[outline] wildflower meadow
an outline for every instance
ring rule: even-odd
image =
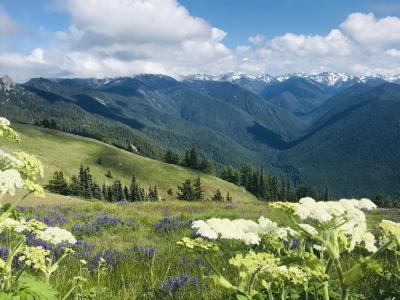
[[[0,193],[2,198],[0,221],[0,299],[247,299],[398,299],[400,294],[400,222],[397,210],[381,210],[369,199],[342,199],[338,201],[317,201],[308,197],[292,202],[193,202],[175,200],[132,203],[124,201],[114,203],[80,200],[73,202],[47,203],[41,180],[45,171],[38,159],[26,153],[7,153],[0,150]],[[8,120],[0,117],[0,139],[12,139],[16,144],[20,142],[19,134],[11,128]]]

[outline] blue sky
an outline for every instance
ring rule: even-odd
[[[367,13],[372,12],[378,17],[390,15],[396,16],[400,16],[400,1],[396,0],[388,1],[348,0],[336,0],[332,1],[326,0],[235,0],[181,0],[180,3],[188,8],[193,15],[202,17],[210,21],[213,25],[223,29],[229,33],[226,38],[227,42],[230,46],[234,46],[247,40],[248,36],[259,33],[270,38],[277,35],[282,35],[288,32],[300,34],[326,34],[333,28],[342,22],[350,13],[357,12],[362,12]]]
[[[179,0],[115,0],[111,1],[95,0],[0,0],[0,72],[8,73],[19,81],[24,80],[31,76],[92,76],[97,77],[127,75],[138,73],[160,73],[175,76],[192,73],[209,73],[214,74],[232,71],[255,74],[265,72],[275,74],[289,72],[309,72],[332,71],[365,74],[384,73],[391,76],[400,72],[400,2],[392,0],[339,0],[335,1],[309,0]]]

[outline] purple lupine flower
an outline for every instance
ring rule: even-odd
[[[180,217],[165,217],[157,223],[154,226],[155,231],[159,232],[168,233],[178,229],[184,228],[190,225],[192,221],[185,221]]]
[[[160,288],[165,292],[172,293],[177,291],[183,287],[190,285],[198,286],[198,278],[197,276],[191,277],[186,273],[176,277],[171,277],[160,283]]]
[[[155,254],[155,249],[151,247],[144,247],[135,245],[128,249],[131,251],[131,252],[142,258],[152,258]]]

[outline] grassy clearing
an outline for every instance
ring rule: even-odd
[[[204,185],[206,194],[211,197],[219,188],[224,196],[228,191],[235,201],[254,201],[255,197],[243,189],[213,176],[178,166],[165,163],[140,156],[97,141],[53,130],[24,125],[16,124],[15,129],[21,134],[21,144],[6,141],[2,141],[2,149],[9,151],[23,151],[36,155],[45,167],[45,181],[50,178],[55,170],[62,170],[67,177],[76,174],[81,164],[90,166],[91,172],[99,184],[112,182],[105,175],[107,170],[111,170],[114,177],[122,180],[123,184],[129,185],[132,175],[135,175],[146,189],[151,185],[157,184],[161,198],[174,199],[177,186],[187,179],[193,179],[200,176]],[[168,195],[167,191],[170,187],[174,191],[173,195]],[[99,157],[102,161],[101,165],[95,163]]]
[[[47,217],[52,226],[59,226],[70,230],[81,240],[91,246],[90,250],[77,250],[76,254],[65,262],[64,266],[54,275],[53,282],[61,294],[65,294],[71,285],[71,278],[82,271],[89,280],[87,288],[96,285],[96,273],[80,270],[79,259],[92,260],[96,256],[104,256],[113,265],[106,278],[102,279],[101,286],[108,289],[107,299],[226,299],[230,297],[227,291],[217,286],[206,276],[212,273],[200,258],[177,246],[176,242],[185,236],[191,236],[190,220],[212,218],[210,217],[256,219],[261,216],[266,216],[280,224],[285,224],[288,220],[284,214],[268,207],[266,203],[257,201],[228,203],[169,201],[117,204],[101,202],[94,202],[56,195],[48,194],[44,200],[31,197],[24,203],[23,214],[27,217],[35,217],[43,220]],[[248,248],[233,242],[232,248],[224,247],[224,252],[218,252],[211,258],[219,269],[225,268],[226,278],[233,278],[238,275],[225,263],[237,253]],[[384,218],[396,219],[398,211],[384,210],[368,215],[371,226]],[[105,217],[124,222],[114,225],[104,224],[98,229],[93,230],[90,224],[95,224],[99,217]],[[370,291],[376,283],[370,281],[368,275],[358,288],[360,292]],[[390,258],[384,257],[384,265],[390,265]],[[184,283],[174,285],[173,282],[182,282],[181,277],[188,278]],[[154,254],[146,255],[149,248]],[[89,228],[86,230],[76,230],[78,224],[78,229]],[[135,245],[137,250],[132,250]]]

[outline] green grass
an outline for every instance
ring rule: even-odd
[[[229,218],[241,218],[255,220],[261,216],[265,216],[282,225],[288,224],[288,217],[281,212],[270,208],[266,203],[259,201],[231,203],[197,202],[190,202],[174,200],[167,201],[118,204],[99,201],[87,201],[74,198],[51,194],[47,194],[45,199],[30,197],[23,203],[27,210],[22,212],[25,217],[43,216],[49,216],[53,213],[61,214],[68,219],[67,224],[58,225],[71,231],[74,224],[83,224],[93,222],[98,216],[105,215],[123,220],[125,224],[82,235],[75,233],[76,237],[88,243],[93,246],[92,253],[111,249],[125,255],[114,269],[109,270],[108,277],[101,281],[101,286],[106,287],[112,294],[106,299],[229,299],[229,292],[215,285],[211,279],[204,276],[212,274],[204,262],[199,265],[194,262],[199,256],[177,246],[176,242],[185,236],[190,236],[191,232],[188,220],[207,219],[212,217]],[[70,279],[80,273],[79,262],[81,257],[78,251],[74,256],[67,259],[61,268],[54,275],[52,283],[62,295],[66,293],[71,285]],[[239,251],[243,250],[247,247],[234,242],[230,247],[226,247],[209,257],[220,271],[225,268],[224,273],[228,278],[234,279],[237,275],[229,266],[227,261]],[[175,278],[183,274],[187,274],[192,277],[199,276],[199,286],[187,285],[169,294],[164,292],[160,287],[162,282],[169,278]],[[177,217],[184,221],[185,225],[168,232],[154,230],[156,224],[166,217],[173,218]],[[151,247],[155,249],[154,259],[147,259],[136,256],[129,249],[134,245],[144,247]],[[383,218],[392,219],[392,216],[398,214],[398,210],[381,210],[367,216],[371,225]],[[376,286],[371,283],[368,276],[362,281],[356,290],[362,293],[370,293]],[[95,279],[95,274],[84,273],[85,277],[89,279],[88,287],[96,286]],[[13,201],[17,197],[4,199]],[[391,263],[381,261],[386,265]]]
[[[177,166],[146,158],[117,148],[94,140],[52,130],[17,124],[13,127],[21,134],[21,143],[17,144],[2,140],[1,148],[10,151],[22,151],[36,155],[45,167],[45,182],[49,179],[55,170],[61,170],[68,178],[77,173],[81,164],[90,166],[91,172],[99,184],[112,182],[105,175],[108,169],[112,170],[113,177],[121,179],[124,184],[129,185],[132,175],[135,175],[146,189],[150,185],[157,185],[161,197],[165,199],[175,199],[177,186],[187,179],[193,179],[200,176],[204,185],[206,193],[209,197],[219,188],[224,196],[228,191],[235,202],[240,201],[254,201],[255,197],[242,188],[222,180],[214,176]],[[167,195],[167,189],[173,189],[173,195]],[[101,165],[95,163],[99,157],[102,161]]]

